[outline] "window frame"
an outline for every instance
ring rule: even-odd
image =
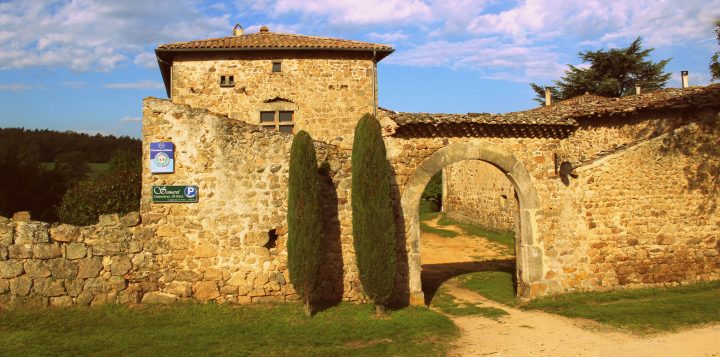
[[[235,87],[234,75],[221,75],[220,78],[219,86],[223,88]]]
[[[264,130],[274,130],[287,133],[294,134],[295,132],[295,125],[296,121],[295,118],[296,110],[289,110],[286,108],[276,108],[269,110],[261,110],[259,116],[259,126]],[[273,122],[263,121],[263,113],[273,113]],[[280,121],[280,113],[291,113],[290,121]],[[286,132],[279,129],[282,127],[287,127],[291,127],[290,132]]]
[[[271,61],[271,73],[282,73],[282,61],[278,60],[275,60]],[[277,69],[278,69],[276,72],[276,65],[278,66]]]

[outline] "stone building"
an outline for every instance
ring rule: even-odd
[[[0,304],[60,305],[191,300],[241,303],[296,300],[287,269],[286,227],[288,160],[293,131],[307,129],[316,140],[324,222],[320,294],[329,301],[364,301],[353,250],[350,197],[351,177],[350,147],[354,124],[364,113],[376,111],[376,62],[393,51],[390,47],[359,42],[273,33],[263,28],[260,33],[159,46],[157,54],[170,99],[145,98],[143,105],[143,156],[148,160],[152,142],[174,142],[174,173],[152,174],[147,163],[142,172],[143,191],[140,214],[102,216],[97,225],[82,227],[34,222],[26,215],[0,219]],[[586,95],[568,103],[508,114],[450,114],[400,113],[377,109],[392,170],[397,239],[396,300],[401,303],[423,304],[418,206],[423,189],[433,175],[456,162],[477,161],[493,166],[512,186],[517,206],[511,206],[516,242],[518,296],[526,298],[577,291],[591,291],[679,284],[720,279],[719,149],[720,129],[720,84],[703,87],[672,89],[614,99]],[[197,185],[197,203],[154,203],[153,189],[170,185]]]

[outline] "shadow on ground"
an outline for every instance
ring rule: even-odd
[[[454,277],[468,273],[488,271],[500,271],[514,273],[515,269],[515,257],[511,259],[463,262],[458,262],[438,264],[426,264],[422,265],[422,271],[421,275],[423,292],[425,299],[425,304],[429,306],[435,294],[441,285],[448,280]]]

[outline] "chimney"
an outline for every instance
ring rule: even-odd
[[[233,29],[233,36],[242,36],[244,33],[244,29],[239,23],[235,25]]]
[[[551,87],[545,87],[545,104],[546,106],[550,106],[552,103],[552,96]]]
[[[687,88],[689,87],[689,83],[688,78],[689,72],[687,71],[681,71],[681,78],[682,88]]]
[[[635,84],[635,93],[636,95],[640,95],[641,93],[641,85],[639,84]]]

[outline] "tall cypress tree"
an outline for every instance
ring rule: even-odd
[[[383,315],[393,290],[396,270],[395,225],[393,214],[391,192],[391,169],[386,157],[386,151],[381,132],[381,124],[372,116],[367,114],[360,119],[355,130],[352,154],[352,216],[354,245],[361,283],[366,294],[374,301],[376,315]]]
[[[312,301],[318,282],[318,271],[321,254],[321,237],[322,233],[321,216],[319,197],[319,185],[317,177],[317,162],[315,149],[310,135],[306,131],[301,131],[294,137],[291,148],[289,169],[288,224],[288,266],[291,282],[294,288],[303,299],[305,304],[305,311],[308,316],[312,316]]]

